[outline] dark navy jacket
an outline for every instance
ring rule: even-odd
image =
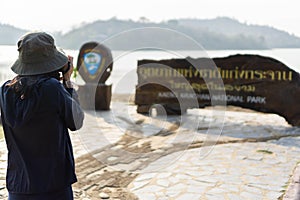
[[[37,193],[54,192],[65,188],[77,181],[75,173],[74,160],[72,146],[68,131],[68,128],[73,131],[78,129],[82,126],[84,115],[78,102],[76,92],[72,89],[65,89],[59,81],[53,78],[42,78],[34,85],[30,96],[23,99],[9,87],[4,84],[1,88],[0,101],[2,122],[8,150],[8,164],[6,182],[8,191],[12,193]]]

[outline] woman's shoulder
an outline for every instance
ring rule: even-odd
[[[8,80],[3,83],[2,84],[0,88],[0,92],[1,90],[0,95],[1,95],[11,88],[12,87],[7,87],[7,86],[11,81],[12,80]]]
[[[13,80],[6,80],[5,82],[1,84],[1,86],[2,88],[6,86],[8,85],[6,84],[8,84]]]

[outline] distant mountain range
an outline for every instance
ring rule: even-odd
[[[269,26],[249,25],[227,17],[220,17],[213,19],[176,19],[165,22],[157,23],[150,22],[146,20],[135,21],[129,20],[121,20],[114,18],[105,21],[99,20],[92,23],[82,25],[64,34],[60,32],[53,33],[59,46],[70,49],[79,49],[84,42],[91,41],[96,41],[100,43],[106,39],[121,32],[144,27],[157,27],[174,30],[184,34],[190,37],[202,45],[206,49],[212,50],[235,49],[259,49],[282,48],[300,48],[300,38],[278,29]],[[173,50],[193,50],[195,46],[185,43],[186,38],[179,37],[174,34],[158,34],[150,32],[142,32],[133,33],[125,40],[111,40],[109,44],[110,48],[115,50],[130,49],[135,47],[137,42],[144,41],[143,46],[161,46],[161,44],[165,44]],[[0,44],[4,44],[15,45],[18,38],[28,31],[7,25],[0,25]]]
[[[20,36],[21,36],[27,32],[29,31],[21,29],[11,26],[12,25],[0,24],[0,45],[15,45]]]

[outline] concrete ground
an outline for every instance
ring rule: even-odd
[[[92,199],[153,200],[190,200],[198,199],[202,200],[225,199],[231,200],[246,199],[260,199],[264,200],[287,199],[300,199],[299,192],[300,167],[296,168],[300,160],[300,129],[289,125],[284,119],[274,114],[266,114],[230,107],[226,111],[221,108],[189,110],[185,116],[153,117],[136,114],[134,105],[129,105],[122,102],[113,102],[111,111],[93,112],[87,110],[84,126],[81,130],[71,133],[76,161],[76,169],[79,181],[73,185],[75,199],[86,200]],[[6,155],[5,141],[0,141],[0,198],[4,200],[7,196],[5,185]]]

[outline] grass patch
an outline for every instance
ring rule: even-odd
[[[274,153],[268,150],[257,150],[257,152],[267,154],[272,154]]]

